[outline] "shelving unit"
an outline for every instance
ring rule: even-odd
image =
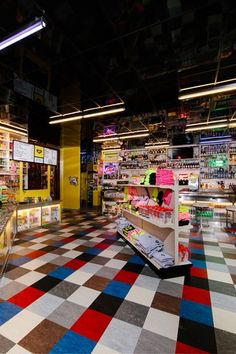
[[[172,199],[170,207],[173,209],[172,223],[167,223],[159,220],[155,217],[147,217],[139,214],[139,211],[133,211],[128,208],[122,208],[122,214],[133,226],[143,230],[149,234],[156,237],[164,243],[164,252],[170,255],[174,258],[174,265],[167,268],[162,267],[155,259],[147,257],[138,246],[124,235],[121,229],[118,229],[118,233],[128,242],[129,242],[134,249],[144,257],[146,262],[150,264],[158,273],[161,277],[166,278],[173,276],[177,276],[189,273],[191,265],[190,261],[181,262],[179,254],[179,234],[183,231],[190,230],[190,220],[188,225],[179,226],[179,192],[187,187],[178,185],[176,181],[176,185],[159,185],[155,186],[133,185],[127,185],[130,186],[135,187],[139,190],[141,196],[143,187],[151,190],[155,189],[159,191],[172,190]],[[127,191],[127,196],[126,200],[129,201],[128,191]]]

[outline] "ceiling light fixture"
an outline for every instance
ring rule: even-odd
[[[106,138],[95,138],[94,137],[93,142],[99,143],[101,142],[112,141],[116,141],[120,138],[116,137],[110,137],[110,138],[108,137]]]
[[[167,144],[153,145],[145,145],[145,149],[152,149],[165,148],[169,147],[169,142],[168,144],[166,143]]]
[[[133,134],[135,133],[128,135],[124,135],[120,136],[118,133],[116,136],[112,137],[97,137],[93,139],[93,142],[100,143],[100,142],[111,141],[115,141],[121,139],[119,140],[126,139],[130,139],[142,137],[146,137],[149,136],[149,133],[137,134]]]
[[[14,133],[19,135],[26,136],[28,135],[28,133],[27,129],[22,128],[17,126],[5,123],[0,123],[0,129],[8,132]]]
[[[0,42],[0,50],[2,50],[11,45],[33,34],[46,27],[46,24],[43,18],[42,17],[38,19],[37,19],[31,23],[26,26],[22,29],[17,32],[16,33],[9,36]]]
[[[178,97],[179,100],[184,100],[201,97],[217,94],[222,93],[228,92],[236,90],[236,83],[231,83],[233,84],[229,84],[218,86],[213,86],[213,88],[207,89],[203,91],[199,91],[190,93],[183,94]]]
[[[197,131],[206,130],[214,129],[219,128],[225,128],[229,125],[226,123],[221,123],[223,124],[218,124],[210,125],[210,124],[208,125],[196,127],[190,127],[185,130],[187,132]]]
[[[141,134],[136,134],[121,136],[119,136],[119,139],[130,139],[142,137],[146,137],[149,136],[149,133],[145,133]]]
[[[84,111],[78,110],[71,112],[63,114],[59,114],[51,116],[49,116],[49,119],[58,118],[70,115],[78,114],[79,113],[84,115],[82,116],[86,116],[82,113],[95,110],[97,111],[101,110],[115,106],[122,105],[124,105],[124,102],[119,102],[121,103],[117,103],[109,105],[101,106],[86,109],[82,110]],[[122,111],[126,109],[123,106]],[[108,109],[107,111],[105,110],[104,112],[108,112]],[[97,113],[96,111],[94,114]]]
[[[196,123],[191,123],[186,125],[186,127],[195,127],[204,125],[213,124],[223,123],[227,122],[227,119],[221,119],[219,120],[207,121]]]
[[[50,121],[49,120],[49,124],[56,124],[60,123],[73,121],[82,119],[82,116],[73,116],[75,117],[63,118]]]

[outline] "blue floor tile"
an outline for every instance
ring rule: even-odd
[[[144,260],[140,257],[136,255],[135,255],[131,257],[128,262],[131,262],[132,263],[144,265],[145,264]]]
[[[0,325],[4,324],[7,321],[13,317],[22,310],[22,308],[16,305],[6,301],[7,302],[4,302],[0,303]],[[1,348],[1,344],[0,346]]]
[[[63,354],[67,353],[71,353],[88,354],[92,352],[97,343],[96,342],[78,334],[72,331],[68,331],[61,339],[52,349],[49,353],[63,353]]]
[[[196,260],[192,258],[191,257],[191,261],[194,267],[201,268],[207,269],[205,268],[207,268],[206,263],[205,261],[197,260]]]
[[[96,248],[93,248],[86,250],[85,254],[86,253],[94,255],[97,255],[103,251],[104,250]]]
[[[204,249],[195,248],[191,247],[190,250],[192,253],[200,254],[204,254]]]
[[[58,268],[54,271],[48,274],[49,275],[54,277],[60,279],[64,280],[65,279],[70,275],[75,272],[75,270],[70,268],[65,267],[62,267]]]
[[[129,291],[131,287],[131,285],[118,281],[114,280],[110,282],[103,292],[107,294],[122,298],[126,298],[125,297]]]
[[[213,326],[213,320],[211,307],[206,305],[197,303],[189,300],[182,300],[181,305],[180,317],[181,317],[210,326]]]
[[[27,262],[32,261],[32,258],[28,257],[21,257],[19,258],[10,260],[9,263],[10,264],[18,266],[20,266]]]

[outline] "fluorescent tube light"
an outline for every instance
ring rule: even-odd
[[[209,86],[213,86],[216,84],[214,83],[207,83],[209,84],[205,84],[189,87],[180,89],[179,91],[181,92],[195,89],[204,87]],[[219,81],[218,80],[217,85],[227,83],[225,82],[229,82],[236,81],[236,78],[231,78],[233,79],[222,80],[224,81]]]
[[[142,137],[146,137],[149,136],[149,133],[145,133],[141,134],[136,134],[121,136],[119,136],[119,139],[130,139]]]
[[[49,121],[49,124],[56,124],[64,122],[68,122],[82,119],[82,116],[73,116],[75,117],[63,118],[55,120]]]
[[[219,120],[209,121],[207,123],[207,121],[196,123],[187,124],[186,127],[192,127],[205,125],[212,124],[216,124],[220,123],[227,122],[227,119],[223,119]]]
[[[186,129],[185,131],[188,132],[195,131],[208,130],[218,128],[226,128],[228,126],[227,123],[223,124],[223,123],[221,124],[209,125],[197,127],[191,127]]]
[[[119,139],[118,137],[109,137],[111,138],[108,137],[106,138],[95,138],[94,137],[93,142],[97,142],[97,143],[101,142],[110,141],[115,141]]]
[[[7,37],[7,38],[0,42],[0,50],[2,50],[11,45],[33,34],[46,27],[46,24],[43,18],[39,18],[41,19],[37,19],[33,22],[28,25],[24,28],[20,30],[16,33]]]
[[[151,149],[164,148],[169,146],[169,144],[165,144],[161,145],[147,145],[146,144],[145,149]]]
[[[5,124],[1,123],[0,124],[0,129],[5,131],[14,133],[19,135],[26,136],[28,135],[28,131],[25,129],[17,126],[4,123]]]
[[[121,112],[125,110],[124,106],[123,108],[118,108],[110,110],[99,112],[92,113],[83,115],[83,118],[89,118],[98,116],[102,116],[104,115],[117,113]]]
[[[80,113],[83,114],[83,112],[85,112],[95,110],[102,110],[102,109],[111,107],[120,105],[124,105],[124,103],[122,102],[118,103],[117,103],[109,105],[105,105],[105,106],[89,108],[82,111],[80,110],[78,110],[64,114],[60,114],[54,115],[49,117],[50,119],[62,117],[66,116]],[[126,109],[124,108],[121,110],[123,111]],[[96,113],[95,111],[94,115]],[[109,111],[104,111],[107,112]],[[118,112],[120,112],[119,110]],[[115,111],[114,113],[116,113]]]
[[[224,85],[220,86],[216,87],[218,86],[213,87],[213,88],[202,91],[195,92],[191,93],[187,93],[179,96],[178,100],[184,100],[201,97],[211,95],[220,93],[229,92],[235,90],[236,90],[236,83],[234,83],[232,84]]]

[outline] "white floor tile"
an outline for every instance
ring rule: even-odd
[[[150,331],[171,339],[176,340],[177,338],[179,323],[179,317],[175,315],[162,311],[152,308],[150,308],[146,319],[143,328],[148,330]]]
[[[64,301],[65,300],[61,298],[53,295],[47,293],[41,297],[37,300],[32,303],[31,305],[27,307],[27,310],[45,318],[61,305]]]
[[[44,319],[43,317],[28,311],[29,310],[23,310],[23,311],[19,313],[0,327],[0,334],[11,340],[16,343],[18,342],[24,337],[35,327]]]
[[[108,267],[119,269],[122,269],[126,263],[125,261],[115,259],[111,259],[111,261],[110,259],[106,265]]]
[[[131,301],[147,306],[150,306],[153,300],[154,294],[155,296],[155,291],[137,286],[134,285],[130,290],[127,295],[125,299]]]
[[[228,283],[233,284],[232,278],[231,277],[229,273],[226,273],[214,270],[208,269],[207,268],[208,279],[214,280],[216,281]]]
[[[214,324],[215,327],[225,331],[230,332],[236,334],[236,313],[231,311],[229,311],[222,309],[214,307],[212,307],[213,316]]]
[[[36,282],[46,276],[46,275],[36,271],[31,271],[24,275],[18,278],[17,277],[17,282],[19,282],[28,286],[29,286]]]
[[[73,250],[70,250],[62,255],[65,257],[68,257],[73,259],[77,257],[82,254],[82,252]]]
[[[34,259],[34,260],[28,262],[24,264],[24,268],[31,270],[34,270],[47,263],[48,262],[44,261],[38,259]]]
[[[15,346],[10,349],[7,353],[10,354],[30,354],[32,353],[26,350],[26,349],[21,346],[17,344]]]
[[[67,249],[71,250],[79,246],[78,245],[76,242],[69,242],[71,243],[67,243],[64,245],[60,247],[66,249]]]
[[[83,285],[89,278],[93,276],[94,275],[89,273],[83,272],[82,272],[79,270],[76,271],[66,278],[66,281],[77,284],[78,285]]]
[[[81,287],[72,294],[67,300],[83,306],[88,307],[92,304],[95,299],[99,296],[100,292],[96,290],[81,286]]]
[[[235,266],[236,268],[236,259],[225,258],[225,261],[228,266]]]
[[[108,258],[112,258],[118,253],[120,252],[118,251],[110,251],[106,249],[107,250],[102,251],[99,255],[99,256]]]
[[[223,254],[221,250],[218,248],[218,250],[215,250],[205,249],[204,253],[206,254],[204,255],[210,256],[223,258]]]
[[[48,253],[46,254],[41,256],[37,258],[38,260],[46,262],[50,262],[59,256],[56,254]]]
[[[104,345],[98,343],[95,347],[93,351],[92,350],[92,354],[107,354],[105,353],[114,354],[120,354],[120,352],[114,350]]]
[[[30,249],[34,250],[38,250],[42,248],[47,247],[47,245],[42,243],[38,243],[34,244],[28,247]],[[33,241],[34,243],[34,240]]]

